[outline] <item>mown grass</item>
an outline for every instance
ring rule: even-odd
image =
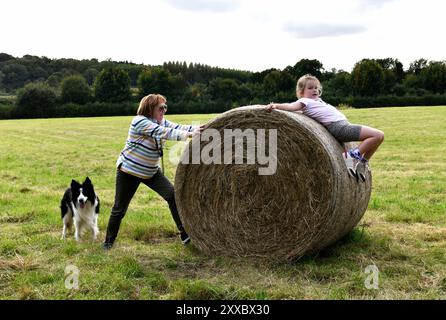
[[[114,196],[115,161],[124,143],[131,117],[25,120],[0,121],[0,299],[442,299],[446,298],[446,230],[445,226],[446,198],[445,190],[446,182],[446,107],[411,107],[355,110],[343,110],[352,122],[378,127],[386,132],[386,140],[372,161],[373,188],[368,210],[360,224],[348,236],[324,251],[292,263],[268,263],[203,255],[192,245],[185,247],[180,244],[166,202],[144,186],[140,187],[123,222],[116,247],[109,252],[102,252],[99,241],[76,243],[71,236],[65,241],[60,240],[61,224],[58,207],[61,196],[72,179],[83,180],[87,175],[92,179],[102,202],[99,226],[103,238]],[[65,289],[65,267],[72,264],[79,269],[79,289]],[[379,270],[379,289],[367,289],[365,267],[375,264]],[[206,122],[215,115],[168,116],[178,123]],[[167,175],[173,182],[175,166],[165,160]]]

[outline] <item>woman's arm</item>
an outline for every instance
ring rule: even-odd
[[[206,129],[207,125],[206,124],[200,125],[182,125],[171,122],[165,119],[164,118],[163,126],[179,130],[187,131],[188,132],[193,134],[188,137],[196,136],[194,135],[199,134],[201,134],[202,131]]]
[[[136,134],[138,134],[151,137],[151,138],[156,139],[175,140],[173,141],[186,140],[193,135],[193,131],[180,130],[160,125],[151,121],[146,118],[141,119],[136,119],[132,126],[131,130]]]
[[[177,130],[181,130],[191,132],[196,130],[200,127],[199,126],[187,125],[183,125],[174,123],[164,119],[162,123],[163,126],[165,127],[172,128]]]

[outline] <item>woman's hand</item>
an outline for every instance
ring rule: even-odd
[[[207,127],[207,125],[205,124],[203,125],[199,125],[201,126],[194,128],[196,129],[190,132],[188,132],[188,138],[192,138],[196,136],[201,134]]]
[[[205,123],[204,125],[200,125],[200,127],[196,130],[199,131],[201,134],[207,127],[207,126]]]
[[[196,129],[196,130],[189,132],[188,133],[188,137],[191,138],[196,137],[194,136],[199,136],[201,133],[200,129]]]

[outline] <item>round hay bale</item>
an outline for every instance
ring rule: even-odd
[[[275,110],[270,114],[260,106],[245,106],[226,112],[210,122],[208,128],[221,135],[221,139],[210,138],[205,135],[194,137],[184,152],[177,168],[175,179],[176,202],[185,228],[196,247],[209,254],[243,257],[255,257],[270,260],[288,260],[300,257],[306,253],[318,251],[342,238],[359,222],[366,210],[371,192],[371,176],[369,172],[365,183],[349,176],[342,155],[344,148],[323,126],[302,114]],[[250,128],[256,135],[256,151],[266,149],[265,155],[271,156],[269,164],[276,160],[276,168],[273,174],[260,174],[260,170],[266,168],[265,160],[258,157],[254,164],[247,161],[254,146],[224,137],[228,129],[238,129],[246,133]],[[237,164],[235,151],[223,148],[226,142],[243,150],[243,164]],[[203,161],[203,154],[214,156],[221,151],[221,165],[216,161],[209,163],[209,159]],[[277,149],[274,151],[274,129],[277,134]],[[263,134],[260,129],[264,129],[265,143],[257,138]],[[199,162],[192,158],[197,155],[201,155]]]

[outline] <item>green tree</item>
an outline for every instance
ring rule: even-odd
[[[126,63],[124,64],[120,64],[120,67],[127,72],[130,78],[131,84],[132,87],[136,87],[139,75],[146,67],[143,65],[138,65],[131,63]]]
[[[184,96],[188,87],[188,84],[181,73],[177,75],[173,76],[171,80],[171,90],[168,94],[173,96],[174,97],[178,98]]]
[[[94,68],[88,68],[88,69],[84,71],[83,75],[85,78],[88,84],[91,86],[93,85],[96,78],[99,73],[100,72],[96,69]]]
[[[423,69],[427,67],[428,63],[429,62],[425,59],[421,58],[421,59],[416,60],[411,63],[410,64],[408,71],[408,73],[419,75]]]
[[[205,84],[201,83],[197,83],[188,87],[188,91],[187,91],[190,97],[194,99],[201,99],[206,95],[207,87]]]
[[[0,70],[0,92],[3,88],[3,83],[4,75]]]
[[[1,70],[4,75],[3,84],[5,88],[9,90],[13,90],[17,88],[23,87],[29,78],[29,74],[27,68],[21,64],[17,63],[13,59],[13,62],[6,62],[4,66],[3,66]]]
[[[127,101],[131,99],[130,83],[130,79],[128,75],[123,69],[117,68],[112,67],[112,68],[103,69],[99,74],[96,79],[94,83],[94,94],[96,99],[101,102],[120,102]]]
[[[302,59],[296,63],[293,68],[293,76],[297,79],[302,76],[308,74],[310,74],[316,77],[322,81],[323,80],[322,78],[323,64],[319,61],[315,59]]]
[[[274,71],[279,71],[278,69],[270,68],[272,69],[268,69],[261,72],[256,72],[252,74],[249,80],[252,83],[263,84],[264,80],[266,76]]]
[[[79,104],[84,104],[91,101],[91,91],[84,77],[80,75],[76,75],[74,76],[70,76],[64,79],[61,84],[61,99],[63,103],[73,102]]]
[[[175,96],[176,86],[186,87],[186,83],[180,81],[182,81],[180,77],[173,77],[169,71],[163,68],[158,67],[154,68],[149,68],[141,72],[138,78],[138,86],[140,97],[153,93],[158,93],[167,96],[169,99],[173,94]]]
[[[390,78],[392,78],[394,82],[401,83],[403,79],[405,74],[404,72],[403,65],[398,59],[390,58],[387,58],[383,59],[377,59],[376,61],[380,64],[384,71],[385,70],[389,70],[391,73]],[[390,84],[390,81],[386,82]]]
[[[415,89],[420,86],[420,84],[419,77],[414,74],[407,74],[403,81],[403,85],[408,89]]]
[[[327,83],[323,85],[323,93],[330,96],[343,97],[348,96],[352,94],[352,85],[351,76],[348,72],[340,71],[335,73]]]
[[[0,63],[3,62],[11,60],[12,60],[16,59],[12,56],[8,54],[4,53],[0,53]]]
[[[209,93],[213,99],[217,100],[218,99],[224,100],[229,102],[237,100],[240,96],[239,84],[236,80],[232,79],[226,79],[218,78],[211,81],[208,89]]]
[[[384,84],[383,93],[387,94],[395,92],[395,86],[402,83],[405,75],[402,63],[396,59],[390,58],[383,59],[375,59],[382,68],[384,72]],[[396,90],[401,91],[401,88]]]
[[[59,87],[61,83],[63,78],[63,74],[59,72],[56,72],[52,74],[47,78],[46,83],[50,86],[56,89],[59,88]]]
[[[263,84],[265,92],[269,98],[273,99],[279,92],[288,92],[293,90],[295,86],[295,81],[291,75],[286,72],[273,71],[264,77]]]
[[[421,87],[426,90],[430,91],[434,93],[444,93],[446,89],[446,62],[439,62],[431,61],[426,68],[422,69],[419,76]]]
[[[384,84],[383,88],[382,93],[387,94],[391,93],[395,85],[398,83],[396,75],[392,71],[388,69],[385,69],[383,70],[384,74]]]
[[[17,111],[19,117],[34,118],[50,117],[52,114],[56,105],[56,94],[54,90],[46,84],[40,83],[30,83],[23,88],[18,91],[16,103]]]
[[[380,64],[374,60],[364,59],[357,63],[356,63],[352,72],[352,86],[354,95],[367,96],[371,96],[381,94],[383,91],[385,83],[384,75],[384,71]]]

